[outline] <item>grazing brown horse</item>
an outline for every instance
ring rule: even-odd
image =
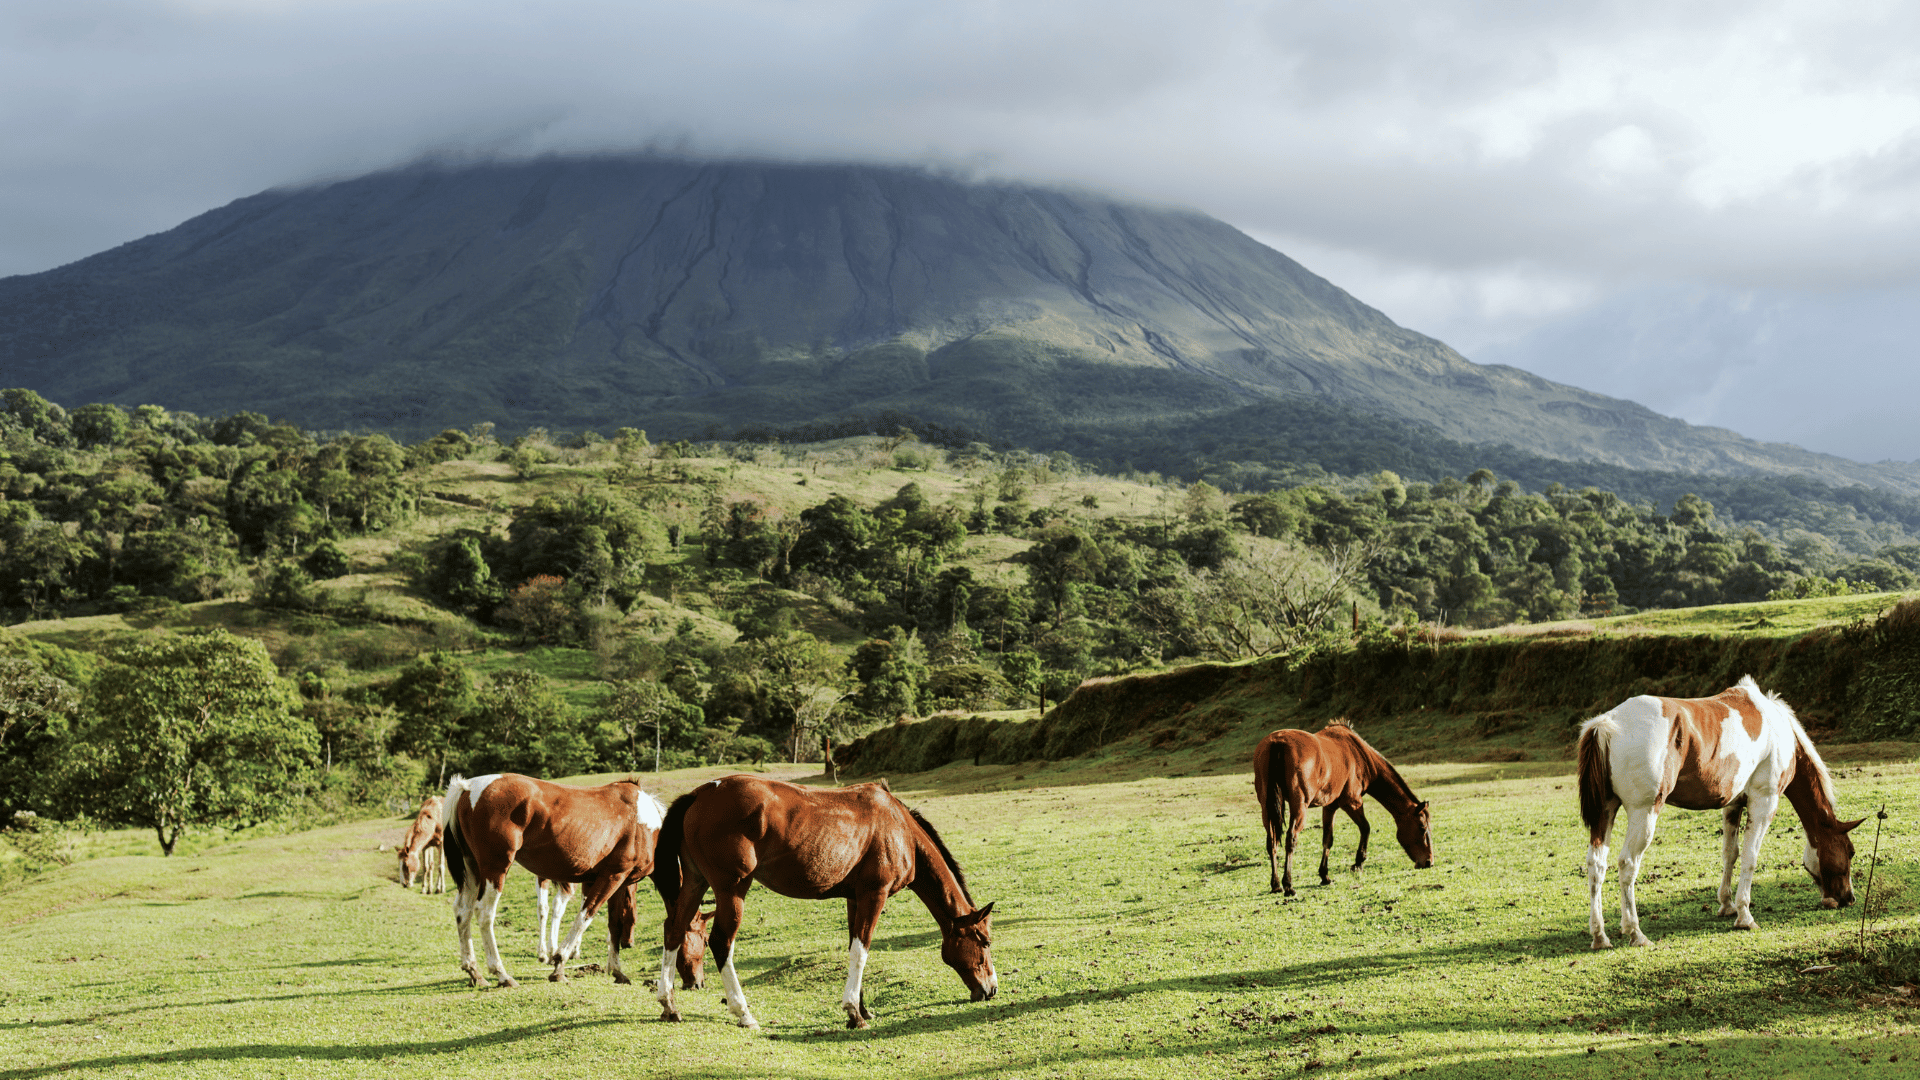
[[[665,929],[665,945],[657,990],[665,1020],[680,1021],[670,977],[680,941],[689,933],[709,885],[717,899],[709,947],[719,967],[729,1009],[741,1027],[757,1028],[736,974],[734,946],[747,892],[755,880],[784,895],[802,899],[845,899],[849,933],[849,972],[841,1004],[851,1028],[865,1028],[872,1017],[864,1002],[862,979],[876,925],[888,898],[910,887],[927,907],[942,933],[942,959],[957,971],[975,1001],[990,999],[998,989],[990,954],[991,905],[976,909],[961,870],[935,829],[920,814],[901,803],[883,782],[817,790],[757,776],[735,775],[704,784],[676,800],[666,814],[653,881],[663,897],[676,894]]]
[[[398,849],[403,888],[411,889],[416,875],[420,877],[423,894],[445,892],[443,829],[440,815],[443,799],[428,795],[423,800],[415,818]]]
[[[1604,928],[1601,898],[1613,826],[1620,807],[1628,808],[1628,830],[1619,853],[1622,934],[1633,947],[1652,944],[1640,928],[1634,890],[1640,864],[1665,806],[1723,812],[1723,877],[1718,891],[1719,915],[1734,917],[1733,929],[1754,930],[1750,889],[1762,842],[1783,795],[1794,808],[1806,835],[1801,865],[1821,888],[1823,908],[1833,909],[1853,903],[1850,865],[1854,849],[1848,833],[1864,820],[1839,821],[1830,774],[1792,710],[1775,695],[1763,693],[1750,676],[1713,698],[1691,699],[1637,696],[1584,723],[1576,746],[1582,815],[1591,832],[1587,868],[1590,890],[1590,936],[1593,950],[1612,947]],[[1736,861],[1742,866],[1736,888],[1732,877]],[[1750,824],[1742,837],[1743,810]]]
[[[456,777],[450,785],[443,810],[450,867],[459,890],[456,905],[461,965],[476,987],[483,981],[472,948],[471,927],[476,910],[480,915],[488,968],[503,987],[517,985],[503,967],[493,929],[494,917],[509,867],[517,861],[542,880],[583,884],[582,905],[567,938],[552,950],[550,979],[562,982],[564,959],[577,954],[587,925],[604,903],[609,907],[609,971],[617,982],[630,982],[619,964],[620,948],[630,947],[636,912],[632,885],[653,872],[655,849],[665,806],[630,779],[592,788],[576,788],[516,774],[496,774],[469,779]]]
[[[1297,838],[1304,826],[1307,807],[1324,807],[1322,856],[1319,871],[1322,885],[1330,884],[1329,860],[1336,810],[1345,810],[1361,831],[1353,869],[1359,872],[1365,861],[1370,828],[1364,814],[1362,796],[1372,796],[1396,818],[1396,838],[1418,869],[1430,868],[1434,859],[1428,803],[1418,799],[1390,763],[1339,718],[1317,734],[1293,729],[1276,730],[1260,742],[1254,754],[1254,784],[1266,833],[1271,875],[1270,890],[1293,896],[1291,868]],[[1283,831],[1285,848],[1284,869],[1275,855]]]

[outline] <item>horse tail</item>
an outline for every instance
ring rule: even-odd
[[[1607,805],[1616,798],[1611,780],[1610,747],[1611,737],[1619,730],[1610,713],[1591,719],[1583,725],[1577,744],[1577,770],[1582,818],[1593,835],[1600,835],[1606,827]]]
[[[668,807],[658,834],[654,860],[654,870],[649,877],[670,914],[675,908],[682,884],[681,857],[684,841],[684,820],[701,788],[697,788],[676,798]]]
[[[1256,782],[1259,788],[1256,794],[1260,802],[1263,823],[1277,836],[1284,837],[1286,833],[1286,803],[1280,797],[1282,775],[1287,763],[1281,759],[1286,745],[1280,740],[1270,736],[1262,744],[1256,764]]]
[[[453,878],[457,891],[463,887],[470,867],[470,852],[461,835],[457,810],[457,801],[468,789],[468,782],[466,778],[456,775],[451,782],[441,808],[443,827],[443,857],[447,870]],[[471,868],[477,876],[476,866]]]

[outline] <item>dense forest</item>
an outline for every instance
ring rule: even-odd
[[[723,441],[652,444],[640,430],[558,437],[537,430],[501,443],[486,423],[405,446],[379,434],[317,435],[249,413],[209,419],[155,407],[62,406],[14,389],[0,394],[0,603],[10,622],[120,613],[130,624],[178,631],[123,634],[92,651],[0,638],[0,811],[90,812],[166,830],[269,812],[254,792],[279,783],[349,801],[436,785],[451,771],[510,769],[550,775],[822,753],[824,742],[939,709],[1000,709],[1058,700],[1086,678],[1188,661],[1282,654],[1421,623],[1481,627],[1920,583],[1920,549],[1895,521],[1889,544],[1861,555],[1807,527],[1782,542],[1725,521],[1710,499],[1688,490],[1667,506],[1592,486],[1531,489],[1484,466],[1420,481],[1387,469],[1341,476],[1318,466],[1259,474],[1197,459],[1185,473],[1100,478],[1065,451],[1041,454],[902,423],[863,443],[860,473],[885,477],[885,495],[867,500],[836,490],[804,440],[844,438],[845,428],[751,430]],[[227,598],[310,635],[367,622],[415,625],[408,650],[345,660],[275,638],[275,648],[223,630],[185,631],[187,604]],[[451,528],[418,528],[429,507],[461,498],[439,480],[461,462],[499,471],[525,492]],[[375,568],[399,583],[418,610],[400,615],[326,583]],[[543,649],[591,658],[584,691],[526,660]],[[139,789],[142,768],[188,770],[196,779],[169,793]],[[784,478],[781,498],[741,490],[734,478],[748,468]],[[368,537],[406,536],[385,545],[376,568],[351,552]],[[990,562],[965,554],[983,544],[999,554]]]

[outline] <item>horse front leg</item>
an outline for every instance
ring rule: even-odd
[[[1644,854],[1652,841],[1657,826],[1658,812],[1653,806],[1630,808],[1627,835],[1621,847],[1618,869],[1620,877],[1621,903],[1621,932],[1630,946],[1648,946],[1653,943],[1642,932],[1637,912],[1635,886]]]
[[[1748,798],[1748,822],[1741,858],[1741,869],[1737,890],[1733,899],[1735,919],[1733,930],[1751,930],[1757,928],[1751,909],[1751,887],[1761,847],[1778,804],[1778,795],[1768,794],[1763,796],[1753,796]]]
[[[1319,868],[1320,883],[1324,886],[1331,884],[1330,871],[1330,855],[1334,834],[1334,820],[1337,806],[1329,803],[1323,810],[1322,835],[1322,850]]]
[[[1289,797],[1288,802],[1289,815],[1285,836],[1283,869],[1281,881],[1283,895],[1289,897],[1296,895],[1292,883],[1291,868],[1299,834],[1304,828],[1304,812],[1306,808],[1303,799]]]
[[[1612,944],[1606,933],[1602,905],[1602,896],[1609,854],[1609,842],[1619,808],[1618,801],[1606,803],[1601,823],[1590,831],[1590,843],[1586,864],[1590,895],[1590,922],[1591,948],[1595,950],[1611,948]]]
[[[1346,810],[1358,828],[1359,836],[1355,859],[1352,869],[1356,874],[1360,872],[1366,860],[1370,828],[1361,803],[1356,802]]]
[[[550,882],[546,879],[538,879],[536,885],[537,928],[536,955],[538,961],[542,963],[550,963],[552,959],[552,951],[550,945],[549,923],[550,917],[549,888]]]
[[[497,979],[499,986],[509,988],[517,986],[517,982],[506,971],[498,946],[495,930],[495,919],[498,905],[502,896],[502,883],[488,881],[483,886],[478,906],[481,933],[487,956],[487,968]]]
[[[581,887],[581,904],[575,920],[564,941],[555,940],[552,951],[553,972],[548,976],[550,981],[559,982],[566,981],[564,967],[566,960],[578,955],[586,932],[599,908],[624,880],[610,874],[603,874],[588,881]],[[570,882],[561,893],[562,910],[573,889]],[[556,913],[554,931],[557,939],[560,915]]]
[[[656,998],[662,1007],[661,1021],[679,1022],[683,1018],[676,1006],[674,995],[674,981],[680,950],[684,946],[689,929],[700,916],[699,909],[709,886],[691,860],[682,859],[682,886],[663,925],[663,951],[656,988]],[[709,938],[709,955],[712,942]]]
[[[884,893],[877,890],[869,894],[847,899],[849,938],[849,970],[841,1004],[848,1017],[847,1028],[860,1029],[869,1027],[873,1015],[864,1003],[863,980],[864,970],[870,954],[870,945],[885,899]]]

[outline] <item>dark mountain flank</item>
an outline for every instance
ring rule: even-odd
[[[482,420],[571,431],[637,426],[663,436],[891,409],[1046,448],[1053,433],[1183,425],[1278,398],[1308,398],[1419,425],[1455,441],[1507,444],[1545,457],[1694,472],[1802,471],[1830,481],[1916,487],[1906,466],[1868,466],[1698,427],[1506,367],[1475,365],[1437,341],[1407,330],[1288,258],[1197,212],[1131,205],[1080,192],[958,181],[900,168],[689,161],[630,156],[411,168],[242,199],[170,230],[45,273],[0,280],[0,384],[29,387],[58,402],[156,403],[212,414],[250,409],[316,428],[373,428],[413,437]]]

